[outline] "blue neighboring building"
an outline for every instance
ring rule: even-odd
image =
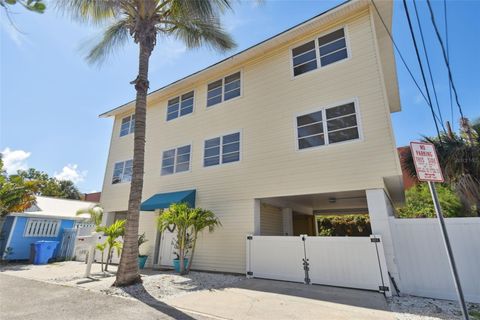
[[[71,200],[37,196],[36,199],[36,204],[24,212],[18,213],[12,213],[6,216],[1,227],[0,238],[0,252],[5,260],[28,260],[31,256],[31,244],[40,240],[52,240],[61,242],[64,229],[73,228],[78,224],[84,222],[88,219],[88,215],[77,216],[76,213],[79,209],[87,208],[96,203],[76,200]]]

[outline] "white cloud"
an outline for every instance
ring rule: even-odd
[[[155,59],[151,59],[151,70],[153,71],[157,70],[161,67],[167,65],[171,65],[177,60],[187,51],[187,47],[180,41],[170,38],[164,38],[157,44],[157,48],[158,48],[155,52]]]
[[[83,181],[87,173],[87,171],[80,171],[77,164],[67,164],[69,165],[63,167],[62,171],[59,173],[55,172],[53,176],[59,180],[70,180],[75,183],[77,183]]]
[[[32,153],[21,150],[12,150],[7,147],[1,152],[4,165],[5,169],[8,174],[13,174],[17,172],[17,170],[26,170],[28,167],[27,163],[27,159],[28,159]]]

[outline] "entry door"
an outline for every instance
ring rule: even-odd
[[[159,255],[159,265],[164,266],[172,266],[172,261],[175,257],[174,252],[174,247],[173,242],[176,232],[171,232],[167,230],[165,230],[161,235]]]

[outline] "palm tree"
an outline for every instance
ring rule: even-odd
[[[105,266],[105,271],[108,271],[108,267],[110,263],[113,253],[113,249],[117,249],[117,254],[119,254],[122,248],[122,243],[116,239],[125,235],[125,224],[126,220],[116,220],[112,225],[108,226],[101,226],[97,229],[105,234],[107,238],[104,244],[108,245],[107,252],[107,258]],[[103,261],[103,256],[102,259]]]
[[[108,24],[102,40],[91,50],[87,57],[89,62],[101,62],[105,57],[127,41],[130,35],[139,47],[139,55],[138,60],[139,66],[137,78],[131,82],[135,87],[136,92],[133,164],[124,246],[116,279],[114,286],[125,286],[141,281],[137,266],[139,210],[142,196],[144,167],[147,92],[149,87],[148,74],[150,56],[156,44],[157,36],[166,37],[170,36],[184,41],[189,48],[207,45],[219,50],[227,50],[233,48],[235,44],[229,35],[223,31],[218,17],[225,9],[229,9],[231,0],[204,0],[200,1],[182,0],[57,0],[59,8],[63,11],[71,14],[74,18],[84,22]]]
[[[191,233],[194,220],[194,216],[190,207],[184,203],[174,203],[159,216],[157,222],[157,227],[160,232],[164,232],[166,229],[172,232],[176,230],[177,234],[176,235],[175,245],[178,252],[180,267],[180,274],[185,274],[184,258],[186,257],[187,252],[191,245]]]
[[[476,208],[477,215],[480,216],[480,119],[477,120],[470,124],[464,119],[462,119],[462,128],[460,134],[450,133],[441,133],[441,140],[437,138],[424,137],[423,141],[434,144],[435,146],[446,183],[450,184],[465,204],[466,202],[470,208]],[[416,177],[416,172],[411,153],[407,152],[402,162],[402,165],[412,177]]]
[[[190,261],[187,267],[186,273],[189,273],[193,261],[198,234],[208,227],[209,232],[213,232],[217,226],[222,226],[219,220],[212,211],[206,210],[200,208],[192,209],[193,219],[192,225],[193,231],[193,237],[192,252],[190,257]]]
[[[97,232],[99,230],[100,224],[101,226],[104,211],[102,207],[99,205],[93,205],[89,207],[77,210],[76,214],[77,216],[87,214],[90,216],[89,220],[93,223],[95,224]]]

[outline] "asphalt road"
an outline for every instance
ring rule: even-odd
[[[5,275],[0,273],[0,320],[32,319],[39,320],[46,319],[50,320],[79,319],[115,319],[130,320],[165,319],[206,320],[211,318],[186,313],[180,310],[171,307],[160,302],[149,305],[138,301],[106,295],[77,288],[58,285],[12,276]]]

